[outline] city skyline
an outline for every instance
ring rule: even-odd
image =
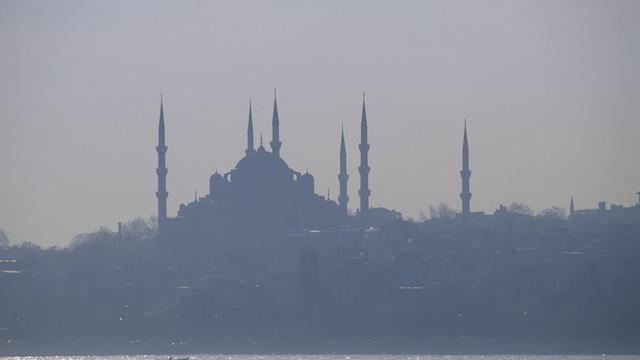
[[[344,131],[344,123],[341,124],[339,157],[337,180],[340,195],[335,199],[331,199],[330,194],[332,186],[328,187],[326,200],[335,202],[343,215],[355,215],[366,223],[370,207],[369,202],[371,191],[367,184],[370,170],[367,153],[369,149],[365,92],[363,92],[360,125],[360,135],[357,147],[360,162],[357,167],[359,179],[357,192],[359,203],[356,207],[349,207],[347,162],[347,155]],[[491,211],[474,210],[471,205],[470,179],[471,175],[469,138],[467,128],[467,120],[465,117],[461,145],[461,168],[459,172],[461,191],[459,195],[460,199],[458,206],[446,203],[440,203],[450,206],[459,216],[466,217],[472,214],[490,214]],[[165,127],[163,98],[161,93],[160,104],[157,153],[158,151],[158,167],[156,171],[158,178],[158,187],[155,195],[158,200],[157,217],[160,224],[170,216],[167,212],[167,202],[168,194],[166,186],[167,180],[166,156],[167,148],[165,140]],[[274,89],[274,97],[271,130],[272,130],[271,140],[263,141],[263,131],[259,136],[259,147],[264,151],[264,144],[268,144],[274,156],[280,158],[280,149],[282,145],[279,134],[280,128],[276,89]],[[252,102],[250,97],[247,125],[245,154],[249,155],[256,152],[253,119],[253,111]],[[571,194],[568,208],[561,206],[551,206],[563,210],[568,218],[573,215],[575,209],[574,196]],[[214,175],[225,174],[225,178],[236,169],[232,167],[221,172],[219,168],[215,170]],[[194,203],[208,196],[200,197],[196,188],[194,192]],[[598,201],[598,208],[607,207],[607,201]],[[628,205],[640,204],[640,190],[634,194],[638,197],[636,202]],[[500,211],[505,204],[499,203],[495,210]],[[590,211],[596,208],[587,206],[581,209]],[[321,196],[322,192],[314,189],[314,193]],[[529,208],[534,216],[538,212],[533,209]],[[415,221],[413,217],[409,215],[408,220]],[[623,206],[628,204],[609,204]],[[308,167],[304,175],[309,174]],[[182,202],[180,207],[184,206],[186,202]],[[420,217],[426,215],[421,211]],[[520,204],[529,205],[525,202]],[[384,208],[382,204],[378,207]],[[362,171],[363,166],[366,170]],[[391,209],[395,211],[400,209]]]
[[[640,181],[640,170],[634,165],[639,125],[637,58],[637,3],[615,2],[613,7],[591,2],[583,3],[502,5],[499,10],[455,4],[410,4],[416,15],[407,17],[404,8],[387,8],[377,3],[365,9],[357,21],[363,26],[381,22],[380,29],[353,27],[326,6],[208,6],[221,24],[210,24],[189,5],[174,15],[172,5],[157,6],[151,18],[137,19],[144,5],[130,5],[130,14],[112,18],[108,11],[98,14],[104,5],[78,7],[75,21],[49,3],[36,10],[14,2],[3,5],[2,45],[10,53],[0,64],[8,80],[1,88],[0,118],[3,174],[0,211],[0,226],[15,243],[30,241],[44,245],[66,245],[75,234],[155,213],[155,133],[159,92],[165,93],[169,179],[168,214],[175,214],[179,204],[192,198],[194,190],[205,193],[207,178],[216,168],[228,170],[242,153],[248,100],[251,96],[256,135],[270,133],[271,90],[278,88],[284,155],[293,167],[314,172],[317,194],[339,194],[337,174],[340,127],[343,122],[348,160],[350,208],[357,209],[359,98],[363,89],[367,92],[371,177],[371,205],[396,209],[415,219],[420,211],[444,201],[460,210],[460,184],[462,128],[467,117],[471,151],[472,211],[493,212],[500,203],[524,202],[539,210],[558,205],[568,210],[571,195],[577,209],[595,208],[598,201],[627,205],[634,204]],[[277,18],[281,11],[297,14],[296,23],[311,19],[309,27],[296,36],[276,23],[258,20],[265,11]],[[294,43],[293,56],[281,57],[277,51]],[[336,30],[326,29],[325,19],[334,19]],[[219,36],[224,29],[236,29],[241,33]],[[41,9],[50,9],[48,21]],[[344,9],[352,17],[355,8]],[[24,28],[29,19],[35,27]],[[515,28],[511,35],[501,30]],[[342,30],[346,40],[338,41]],[[230,15],[227,23],[220,14]]]

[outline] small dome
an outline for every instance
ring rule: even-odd
[[[210,180],[210,182],[217,181],[221,180],[224,181],[224,177],[216,171],[215,173],[211,175]]]
[[[209,183],[210,188],[210,192],[208,193],[213,194],[215,189],[215,191],[220,191],[220,190],[227,182],[221,174],[220,174],[216,171],[215,173],[211,175]]]
[[[301,176],[300,182],[305,190],[305,192],[310,193],[310,194],[314,192],[314,179],[312,175],[307,171],[306,173]]]

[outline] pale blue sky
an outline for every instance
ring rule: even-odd
[[[366,90],[369,120],[372,205],[394,208],[414,217],[430,204],[446,202],[459,208],[462,119],[468,118],[471,155],[472,210],[492,212],[501,202],[522,201],[539,210],[556,205],[566,207],[573,193],[578,208],[593,207],[600,200],[631,206],[640,187],[638,159],[640,122],[640,1],[171,1],[5,1],[0,2],[0,225],[14,242],[31,241],[46,245],[66,245],[75,234],[155,212],[155,145],[160,91],[165,92],[167,125],[169,214],[174,215],[179,203],[192,200],[194,189],[205,194],[209,175],[216,169],[229,170],[244,153],[248,98],[253,97],[256,138],[262,130],[269,139],[273,87],[278,88],[283,156],[292,168],[314,173],[317,192],[337,194],[338,151],[340,124],[344,122],[349,162],[351,208],[357,207],[357,140],[362,90]]]

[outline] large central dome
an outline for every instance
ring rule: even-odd
[[[257,151],[251,152],[244,157],[236,164],[235,168],[240,171],[261,172],[290,172],[292,171],[283,159],[274,155],[270,152],[267,152],[263,146],[260,146]]]

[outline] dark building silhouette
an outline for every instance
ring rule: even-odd
[[[462,215],[466,216],[470,214],[470,200],[472,195],[470,192],[470,180],[471,172],[469,168],[469,148],[467,135],[466,120],[465,120],[463,141],[462,154],[462,169],[460,173],[462,180],[462,191],[460,195],[462,202]]]
[[[360,200],[360,207],[359,214],[363,224],[367,223],[369,219],[369,197],[371,192],[369,188],[369,176],[370,168],[368,164],[368,152],[370,148],[368,141],[368,129],[366,112],[365,97],[363,92],[362,114],[361,123],[361,141],[359,146],[360,154],[360,164],[359,168],[360,178],[360,188],[359,192]]]
[[[608,207],[605,201],[598,202],[598,207],[593,209],[575,209],[573,198],[571,196],[570,209],[570,219],[574,222],[581,222],[588,223],[591,225],[617,223],[631,223],[640,220],[640,202],[633,206],[626,207],[621,205],[612,204]]]

